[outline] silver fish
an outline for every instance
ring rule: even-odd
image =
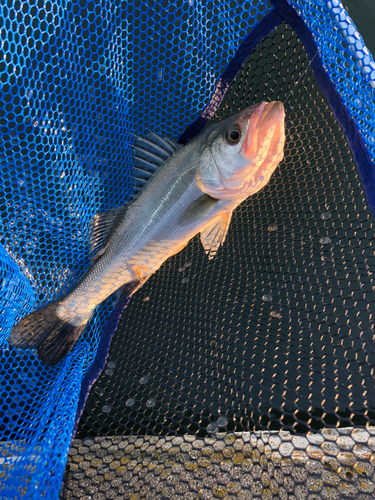
[[[285,138],[284,122],[285,112],[281,102],[263,102],[252,106],[219,123],[212,124],[206,128],[184,147],[179,147],[170,141],[152,134],[147,139],[140,139],[135,149],[139,167],[137,173],[138,178],[150,176],[151,170],[156,170],[135,200],[122,209],[97,217],[94,225],[104,234],[103,226],[113,220],[112,227],[106,240],[98,251],[93,263],[76,287],[64,297],[24,318],[12,328],[9,343],[19,348],[37,348],[39,358],[52,367],[64,358],[81,334],[97,306],[112,294],[122,288],[123,294],[130,296],[170,257],[183,249],[192,237],[199,233],[201,241],[209,259],[213,258],[219,247],[225,240],[233,211],[241,202],[264,187],[283,157]]]

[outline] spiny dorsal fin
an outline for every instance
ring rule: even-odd
[[[135,196],[139,193],[158,168],[166,162],[180,146],[169,139],[163,137],[153,132],[149,132],[147,136],[144,138],[137,136],[135,138],[135,142],[133,147],[134,151],[134,183],[133,187]]]
[[[212,223],[203,230],[200,235],[201,242],[207,255],[210,260],[215,256],[218,249],[220,245],[224,243],[228,230],[230,223],[232,212],[228,212],[230,213],[223,214],[219,219],[215,219]]]
[[[91,263],[95,263],[105,251],[108,238],[112,228],[116,225],[115,221],[119,219],[125,213],[127,206],[121,206],[96,215],[93,218],[91,222],[90,247]]]
[[[219,201],[212,197],[207,194],[204,194],[191,203],[185,211],[180,217],[178,221],[179,226],[186,226],[197,222],[205,217],[217,203]]]
[[[166,161],[172,153],[166,148],[170,145],[163,140],[164,147],[162,147],[158,144],[147,138],[139,137],[138,135],[135,145],[136,151],[138,148],[145,153],[154,155],[162,161]]]
[[[153,132],[149,132],[147,136],[147,138],[155,144],[159,145],[162,148],[167,151],[171,154],[182,146],[178,144],[166,137],[163,137]]]

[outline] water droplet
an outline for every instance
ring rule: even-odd
[[[182,279],[182,283],[184,284],[189,282],[189,278],[186,277]]]
[[[163,78],[163,68],[159,67],[157,75],[158,79],[158,83],[161,83]]]
[[[139,381],[140,384],[146,384],[149,379],[150,378],[146,375],[142,377],[141,377]]]
[[[280,319],[282,316],[279,312],[275,311],[271,311],[270,314],[270,316],[276,318]]]
[[[189,267],[193,264],[191,263],[193,262],[189,261],[185,263],[185,268]]]
[[[358,99],[355,99],[355,102],[358,107],[362,107],[362,103],[360,99],[356,98]]]
[[[104,465],[100,465],[97,470],[98,474],[102,475],[106,474],[109,470],[109,467],[110,466],[102,464]]]
[[[228,421],[226,417],[224,416],[220,416],[217,421],[217,424],[219,427],[223,427],[227,425]]]
[[[275,225],[272,225],[268,226],[268,230],[269,232],[276,231],[277,231],[277,225],[273,224]]]
[[[328,237],[321,237],[319,241],[322,244],[326,244],[330,243],[330,238]]]
[[[135,404],[135,400],[133,398],[129,398],[126,402],[125,405],[128,407],[130,407],[134,405]]]
[[[156,401],[154,398],[150,398],[146,403],[146,406],[149,407],[153,407],[155,405]]]
[[[94,439],[90,437],[86,437],[83,441],[83,442],[85,446],[90,446],[94,444]]]
[[[207,426],[207,432],[212,433],[216,433],[218,431],[218,427],[216,423],[212,422]]]
[[[321,215],[321,219],[326,220],[330,218],[331,214],[328,212],[323,212]]]
[[[262,296],[262,300],[265,301],[270,301],[272,300],[272,296],[270,294],[266,294]]]
[[[144,302],[148,302],[150,299],[150,297],[148,296],[144,298],[143,301]]]
[[[95,393],[99,395],[100,396],[102,396],[104,393],[103,389],[99,387],[98,387],[96,388],[95,389]]]
[[[112,361],[108,363],[107,366],[107,367],[112,369],[115,368],[116,364],[116,362]]]
[[[72,475],[74,479],[75,479],[79,480],[84,478],[85,475],[83,471],[74,471]]]
[[[113,375],[114,372],[113,369],[108,369],[105,371],[105,375],[109,376]]]
[[[105,413],[109,413],[110,412],[112,408],[111,405],[105,405],[102,407],[102,411]]]
[[[178,272],[183,272],[185,270],[185,266],[181,266],[178,270]]]

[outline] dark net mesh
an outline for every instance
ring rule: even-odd
[[[373,319],[374,218],[369,209],[347,141],[313,75],[303,46],[289,25],[282,24],[256,48],[229,89],[214,120],[220,120],[264,99],[285,101],[287,140],[284,159],[266,187],[243,203],[234,213],[226,242],[213,261],[208,261],[197,236],[180,254],[168,260],[133,298],[112,341],[107,367],[91,391],[69,459],[64,496],[75,498],[160,498],[297,498],[306,499],[373,498],[373,461],[375,413]]]

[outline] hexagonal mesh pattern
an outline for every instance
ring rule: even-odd
[[[301,43],[288,25],[283,24],[257,47],[228,91],[215,119],[219,120],[263,98],[287,100],[287,139],[285,158],[267,186],[236,209],[227,240],[212,263],[207,261],[197,237],[182,252],[165,263],[161,270],[137,293],[127,308],[112,343],[107,366],[88,399],[69,461],[65,494],[70,498],[157,498],[289,498],[306,499],[373,498],[373,427],[365,431],[352,426],[375,423],[373,363],[374,358],[372,314],[374,253],[374,217],[369,210],[352,156],[343,134],[315,80]]]
[[[371,500],[375,489],[375,480],[373,462],[375,458],[375,427],[366,429],[326,429],[319,433],[308,433],[305,437],[292,435],[288,432],[275,432],[262,431],[254,433],[221,433],[201,439],[193,435],[160,437],[156,436],[103,437],[76,439],[70,451],[64,492],[60,499],[89,499],[98,500],[115,499],[150,500],[164,498],[172,500],[184,499],[189,500],[220,498],[246,500],[256,499],[335,500],[346,498]]]

